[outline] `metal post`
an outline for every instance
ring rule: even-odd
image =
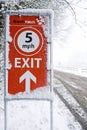
[[[51,126],[50,130],[53,130],[53,101],[51,99],[50,104],[50,126]]]
[[[51,89],[52,100],[51,101],[51,130],[53,130],[53,38],[52,40],[53,34],[53,14],[51,14],[50,19],[51,17],[50,22],[50,26],[51,24],[50,31],[50,42],[51,40],[50,49],[50,58],[51,56],[50,60],[51,70],[50,75],[51,75],[50,79]],[[52,13],[53,13],[53,12],[52,11]]]
[[[4,130],[7,130],[7,102],[5,98],[4,103],[4,110],[5,108],[4,113]]]
[[[6,92],[6,59],[5,61],[6,57],[6,53],[4,53],[4,130],[7,130],[7,105]],[[4,51],[6,51],[6,27],[5,25],[4,32],[5,37],[4,44],[4,48],[5,46]],[[4,14],[4,23],[6,26],[6,14]],[[6,3],[6,2],[5,1],[5,3]]]

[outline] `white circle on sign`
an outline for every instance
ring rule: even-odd
[[[30,30],[31,31],[27,30],[22,32],[21,32],[19,36],[18,37],[18,41],[17,41],[18,43],[18,47],[24,52],[32,52],[36,50],[39,46],[40,42],[40,40],[37,34],[34,32]]]
[[[18,30],[14,37],[14,46],[18,53],[23,54],[21,55],[29,56],[34,55],[40,52],[43,46],[43,35],[42,34],[44,33],[38,32],[40,31],[35,28],[31,27],[23,27],[25,28],[20,28],[22,29]]]

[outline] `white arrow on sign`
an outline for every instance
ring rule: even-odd
[[[19,80],[20,84],[23,80],[26,80],[25,85],[25,90],[28,94],[30,91],[30,80],[32,80],[35,84],[36,82],[36,78],[30,71],[26,71],[20,78]]]

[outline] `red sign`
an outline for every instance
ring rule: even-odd
[[[8,90],[7,90],[9,94],[16,94],[20,92],[28,92],[26,93],[33,91],[34,89],[42,87],[47,86],[47,38],[45,35],[44,30],[44,26],[46,23],[46,22],[43,15],[42,18],[38,16],[17,15],[16,15],[10,15],[9,18],[9,28],[10,36],[12,40],[7,44],[9,44],[8,55],[8,64],[10,65],[10,69],[8,69]]]

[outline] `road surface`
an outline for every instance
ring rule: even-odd
[[[65,104],[75,117],[77,121],[81,124],[83,129],[86,130],[87,130],[87,78],[71,74],[63,72],[57,71],[55,69],[54,74],[54,91],[62,100]]]

